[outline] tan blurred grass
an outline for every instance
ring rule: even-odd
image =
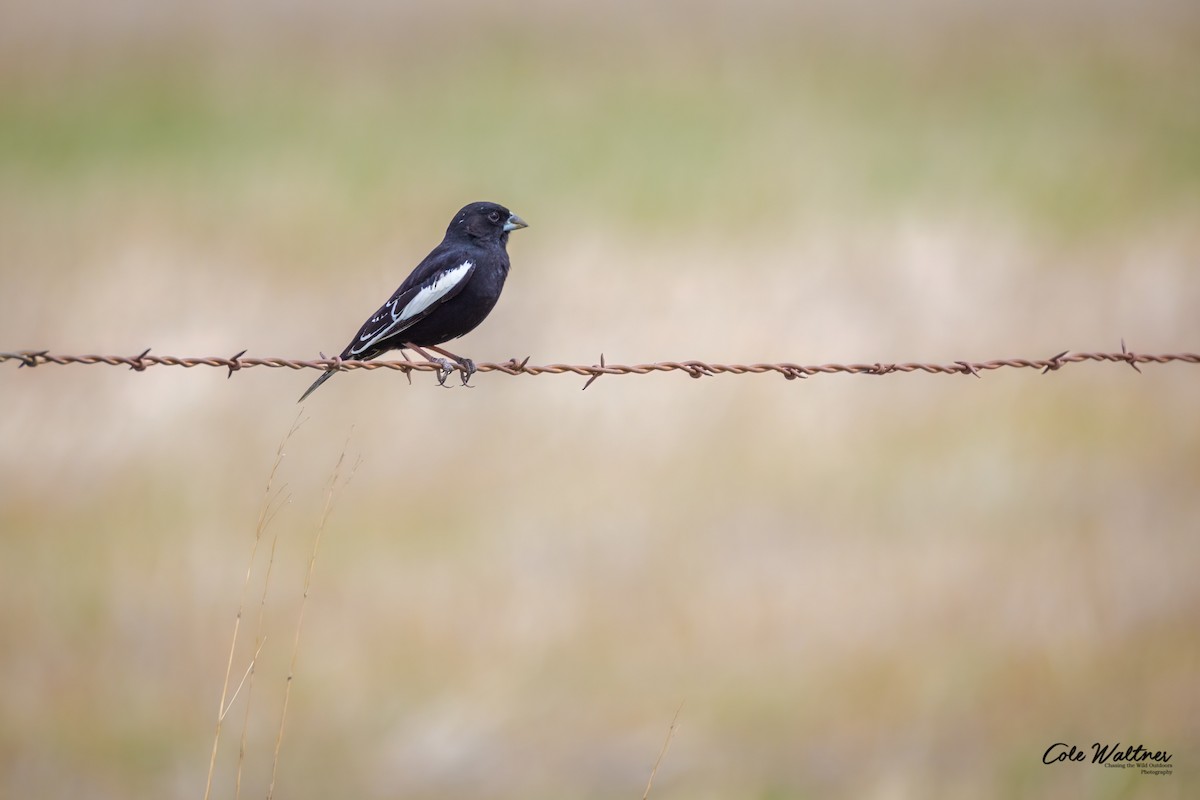
[[[460,345],[475,358],[802,360],[946,359],[1049,354],[1068,348],[1197,349],[1200,107],[1195,15],[1165,3],[1153,11],[1027,19],[991,8],[985,24],[904,25],[770,12],[735,30],[719,9],[683,28],[635,13],[627,27],[562,12],[507,26],[484,48],[486,11],[461,39],[422,16],[340,43],[307,30],[229,43],[233,26],[134,25],[128,61],[84,24],[43,35],[80,45],[81,60],[17,49],[0,90],[0,341],[8,348],[310,355],[333,349],[435,241],[449,211],[475,196],[505,201],[533,223],[512,239],[512,281],[493,319]],[[324,482],[352,424],[363,465],[335,511],[316,571],[280,769],[287,796],[596,797],[640,792],[679,700],[686,710],[651,797],[949,796],[1188,796],[1195,788],[1199,441],[1192,370],[1093,366],[1051,375],[855,378],[605,378],[582,394],[580,379],[480,377],[470,392],[379,373],[341,375],[317,395],[280,471],[296,499],[277,518],[282,537],[265,630],[271,642],[290,642]],[[0,776],[12,796],[198,796],[228,642],[263,481],[305,375],[50,368],[0,371],[0,521],[6,548],[0,571]],[[1159,779],[1039,763],[1051,742],[1141,741],[1176,752],[1177,774]],[[289,651],[264,647],[248,740],[246,792],[265,789]],[[236,757],[226,750],[216,786],[229,792]],[[388,53],[388,33],[424,44]]]

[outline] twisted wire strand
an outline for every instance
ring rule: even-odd
[[[658,362],[628,365],[607,363],[603,354],[597,364],[529,364],[529,358],[476,364],[478,373],[497,372],[510,375],[572,374],[589,378],[585,387],[602,375],[643,375],[659,372],[683,372],[694,378],[724,374],[744,375],[774,373],[791,380],[822,374],[844,373],[849,374],[884,375],[900,373],[957,374],[980,376],[981,372],[1007,368],[1055,371],[1067,365],[1088,362],[1125,363],[1140,373],[1139,364],[1200,363],[1200,354],[1187,352],[1158,354],[1136,353],[1128,350],[1123,341],[1121,352],[1062,352],[1048,358],[1013,358],[943,363],[904,362],[900,363],[832,363],[805,365],[789,362],[739,364],[711,363],[695,360]],[[184,357],[154,354],[148,349],[137,355],[60,354],[31,350],[0,352],[0,363],[16,360],[23,368],[47,365],[93,365],[124,366],[139,372],[153,366],[206,367],[226,368],[231,376],[236,371],[256,367],[327,370],[388,369],[406,373],[442,370],[442,365],[428,361],[386,360],[361,361],[324,358],[307,360],[278,357],[245,357],[245,350],[228,357],[216,356]],[[465,371],[462,366],[451,364],[450,368]]]

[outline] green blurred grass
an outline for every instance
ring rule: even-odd
[[[1009,217],[1021,226],[1078,240],[1195,213],[1200,182],[1200,60],[1183,53],[1142,54],[1087,41],[1069,50],[1008,48],[980,41],[978,52],[915,55],[881,49],[788,46],[777,42],[735,55],[662,63],[644,55],[616,62],[589,56],[546,70],[533,45],[513,44],[521,58],[484,50],[433,70],[404,62],[331,74],[303,64],[226,76],[196,67],[128,68],[80,77],[63,86],[9,83],[0,88],[0,173],[6,193],[57,207],[101,203],[113,194],[160,196],[203,215],[257,210],[267,183],[291,186],[293,213],[342,225],[379,225],[399,210],[432,220],[453,197],[505,191],[638,233],[675,232],[722,224],[758,232],[782,225],[849,217],[877,218],[916,211]]]

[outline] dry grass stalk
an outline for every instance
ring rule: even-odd
[[[286,444],[304,423],[299,414],[279,443],[267,481],[255,531],[255,535],[238,606],[229,652],[216,723],[204,798],[208,800],[211,795],[212,785],[223,722],[233,702],[253,670],[262,646],[262,640],[256,642],[256,650],[239,685],[230,697],[229,691],[233,662],[245,605],[245,599],[256,558],[260,541],[282,504],[280,498],[286,485],[272,493],[273,485],[283,458]],[[239,784],[241,757],[239,756]]]
[[[273,798],[276,784],[279,759],[297,658],[304,619],[304,615],[321,541],[337,495],[352,479],[361,461],[361,457],[351,468],[344,481],[340,479],[350,438],[348,434],[347,440],[337,461],[326,488],[326,495],[322,514],[315,535],[306,573],[285,686],[285,690],[272,762],[271,777],[267,793],[267,800]]]
[[[654,779],[661,764],[665,757],[675,730],[677,726],[678,718],[683,706],[682,700],[673,717],[664,741],[650,775],[644,792],[642,800],[647,800],[651,790]]]

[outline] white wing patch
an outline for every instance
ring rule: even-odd
[[[474,265],[473,261],[467,260],[457,267],[442,273],[427,287],[423,287],[401,311],[400,315],[396,317],[396,309],[392,309],[393,315],[397,322],[402,322],[408,320],[424,311],[443,297],[462,281]]]
[[[407,327],[404,323],[417,317],[442,299],[463,281],[473,269],[475,263],[469,259],[458,266],[440,273],[429,285],[423,287],[401,308],[397,307],[400,298],[395,298],[384,305],[388,315],[382,313],[373,318],[370,322],[383,321],[390,315],[390,320],[381,328],[363,333],[359,338],[360,344],[352,349],[352,354],[361,353],[388,336]]]

